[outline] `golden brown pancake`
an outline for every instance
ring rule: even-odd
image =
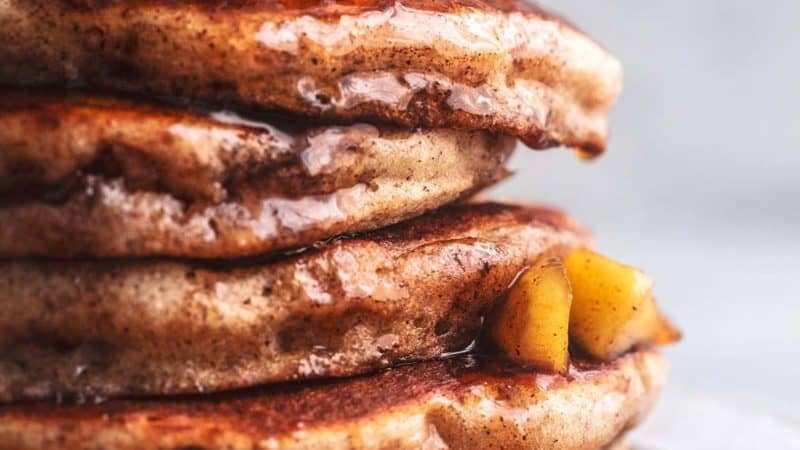
[[[148,448],[171,449],[466,449],[598,449],[613,444],[626,430],[636,425],[656,402],[667,369],[658,353],[643,350],[628,354],[607,365],[574,362],[567,376],[539,374],[468,356],[448,360],[407,365],[378,374],[345,380],[273,386],[232,393],[185,397],[111,401],[99,404],[59,405],[39,403],[0,407],[0,449],[131,449]]]
[[[407,361],[435,358],[444,353],[463,349],[477,336],[483,314],[504,293],[515,277],[543,252],[563,252],[589,243],[586,232],[560,212],[540,207],[486,203],[454,206],[370,234],[332,241],[300,253],[271,260],[248,260],[225,264],[153,260],[80,262],[12,261],[0,264],[0,401],[61,396],[117,396],[209,392],[288,380],[349,376]]]
[[[598,154],[606,147],[607,111],[621,87],[621,70],[618,61],[581,32],[537,8],[520,1],[492,0],[447,0],[286,1],[270,0],[196,1],[131,0],[99,1],[8,0],[0,4],[0,83],[19,86],[79,86],[202,100],[241,107],[287,111],[306,116],[348,121],[359,120],[384,121],[410,127],[480,129],[518,136],[535,149],[563,145]]]
[[[512,139],[478,131],[427,130],[409,131],[361,123],[344,126],[300,125],[282,120],[246,120],[230,112],[181,109],[146,102],[85,95],[63,95],[24,91],[0,91],[0,256],[95,257],[125,257],[162,255],[198,258],[233,258],[306,245],[340,234],[374,229],[416,216],[466,196],[506,176],[505,162],[513,147]]]

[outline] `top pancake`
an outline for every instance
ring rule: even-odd
[[[572,27],[536,8],[518,2],[461,0],[444,2],[398,1],[337,2],[211,1],[171,2],[153,0],[91,1],[12,0],[0,3],[0,83],[16,85],[78,85],[165,96],[182,97],[260,109],[279,110],[340,121],[365,120],[387,121],[413,127],[484,129],[519,136],[531,147],[542,148],[561,144],[598,154],[605,148],[607,111],[620,87],[621,70],[617,61],[597,44]]]

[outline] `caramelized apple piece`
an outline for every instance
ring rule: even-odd
[[[519,277],[508,293],[505,302],[500,305],[488,322],[489,336],[508,358],[523,365],[533,366],[540,370],[562,373],[566,372],[569,360],[568,347],[568,331],[572,294],[561,259],[557,257],[544,257]]]
[[[571,310],[569,330],[572,340],[584,350],[594,357],[608,361],[639,344],[663,344],[673,342],[680,338],[680,332],[659,312],[651,293],[653,281],[649,276],[633,267],[622,264],[586,249],[580,249],[572,252],[565,261],[566,272],[573,292],[573,305]]]
[[[638,343],[647,343],[655,345],[666,345],[674,343],[681,339],[681,332],[659,309],[654,298],[651,294],[645,301],[640,312],[637,316],[626,328],[626,333],[643,338]]]

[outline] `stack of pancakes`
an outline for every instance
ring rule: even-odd
[[[564,145],[595,156],[605,149],[607,111],[619,90],[621,73],[617,60],[574,27],[532,6],[505,0],[398,1],[194,0],[6,0],[0,8],[0,192],[0,449],[264,448],[600,448],[612,445],[649,410],[663,381],[664,363],[655,351],[639,350],[604,364],[574,358],[567,376],[518,369],[473,349],[485,316],[522,271],[541,255],[590,245],[586,231],[560,212],[542,207],[466,201],[475,193],[507,177],[506,162],[518,137],[532,149]]]

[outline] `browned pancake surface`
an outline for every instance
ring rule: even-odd
[[[403,366],[380,374],[339,381],[328,381],[253,389],[233,393],[173,398],[110,401],[105,403],[73,406],[42,403],[0,407],[0,448],[195,448],[395,448],[532,448],[575,449],[598,448],[611,444],[620,434],[637,424],[653,405],[665,377],[664,361],[656,353],[638,350],[610,364],[574,363],[567,376],[539,374],[477,359],[471,356]]]
[[[605,148],[607,111],[620,89],[621,68],[611,55],[573,27],[522,2],[470,0],[437,2],[405,1],[327,2],[226,1],[220,2],[10,0],[0,5],[0,83],[31,86],[48,85],[86,86],[216,102],[235,108],[275,109],[340,121],[367,120],[390,122],[408,127],[483,129],[518,136],[535,149],[564,144],[596,154]]]
[[[276,118],[246,119],[228,111],[182,109],[140,101],[79,94],[69,95],[27,91],[0,91],[0,256],[95,257],[128,257],[162,255],[201,258],[234,258],[305,245],[343,233],[370,230],[412,217],[466,196],[506,176],[505,162],[512,150],[513,140],[478,131],[427,130],[409,131],[360,123],[346,126],[317,126]]]
[[[267,260],[253,259],[214,265],[158,260],[83,262],[14,261],[0,264],[0,400],[83,395],[111,396],[207,392],[286,380],[354,375],[406,360],[428,359],[463,348],[477,336],[482,316],[505,291],[519,273],[545,251],[563,252],[589,243],[587,234],[564,214],[546,208],[486,203],[455,206],[372,233],[356,237],[335,240],[296,255]]]
[[[191,6],[214,12],[230,10],[273,12],[304,14],[333,19],[344,13],[352,13],[378,10],[394,5],[394,0],[186,0],[179,2],[168,0],[61,0],[75,7],[90,10],[98,10],[122,3],[128,6],[145,5],[179,9]],[[467,8],[471,8],[490,11],[494,10],[507,12],[522,11],[538,14],[543,17],[553,17],[552,15],[531,2],[514,0],[464,0],[448,1],[406,0],[404,5],[418,9],[439,12],[452,12]]]

